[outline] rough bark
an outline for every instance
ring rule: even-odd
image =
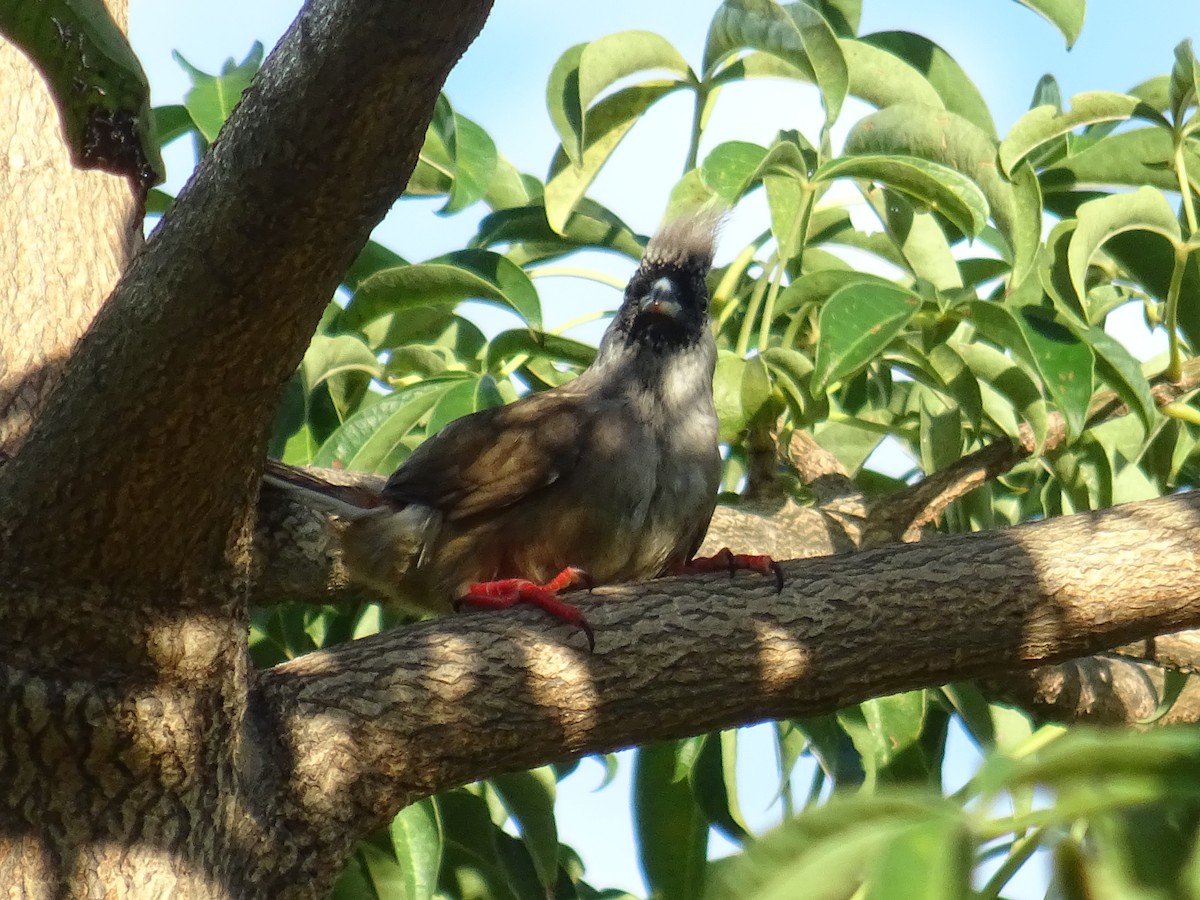
[[[0,317],[6,333],[0,344],[0,452],[10,456],[18,450],[40,406],[59,381],[72,349],[116,282],[133,248],[140,243],[141,219],[140,193],[128,180],[99,171],[75,170],[63,140],[59,114],[41,75],[16,47],[0,39],[0,145],[5,151],[0,157]],[[110,0],[108,5],[115,20],[125,23],[125,0]]]
[[[140,581],[175,586],[187,579],[240,570],[244,562],[247,530],[267,422],[340,277],[405,185],[439,89],[462,49],[480,28],[489,5],[479,0],[432,7],[360,0],[325,0],[305,5],[176,202],[129,268],[74,355],[54,403],[30,434],[29,449],[0,471],[0,498],[11,543],[39,550],[24,559],[22,573],[125,581],[132,570]],[[52,485],[33,477],[36,470],[58,473]],[[180,514],[208,528],[180,527]],[[44,517],[46,506],[72,514]]]
[[[1033,669],[1027,672],[1012,673],[984,682],[983,686],[990,696],[1008,701],[1033,712],[1035,718],[1047,721],[1066,721],[1099,725],[1132,725],[1139,727],[1200,722],[1200,682],[1190,679],[1178,697],[1163,714],[1159,716],[1160,699],[1165,693],[1163,668],[1144,661],[1102,654]]]
[[[452,0],[437,7],[372,0],[315,0],[304,7],[174,206],[101,306],[122,265],[128,206],[116,213],[96,189],[52,187],[76,176],[24,149],[26,126],[52,134],[44,113],[14,113],[23,135],[8,144],[4,199],[52,196],[29,217],[7,215],[0,239],[19,279],[46,282],[45,294],[6,294],[1,311],[9,322],[49,323],[43,332],[0,331],[8,437],[25,433],[24,411],[44,403],[18,452],[0,468],[0,809],[0,882],[19,896],[279,897],[320,895],[357,830],[321,847],[292,833],[269,759],[275,752],[248,711],[245,589],[249,572],[249,532],[266,429],[281,386],[295,366],[340,275],[405,185],[444,76],[484,22],[488,0]],[[95,212],[85,238],[37,225],[83,219]],[[27,92],[5,81],[5,96]],[[43,301],[43,310],[11,305]]]
[[[835,458],[804,433],[792,437],[788,455],[819,502],[807,508],[788,498],[748,500],[735,507],[718,506],[700,553],[708,556],[723,547],[785,559],[809,558],[855,551],[871,520],[880,536],[883,522],[891,523],[893,542],[908,532],[910,519],[890,511],[873,519],[866,502]],[[1076,660],[992,679],[986,687],[993,698],[1017,703],[1040,717],[1069,722],[1135,724],[1147,718],[1161,702],[1164,667],[1193,672],[1200,670],[1200,632],[1181,632],[1115,648],[1119,656]],[[295,503],[268,487],[260,498],[260,517],[255,539],[257,566],[249,597],[255,606],[299,601],[315,604],[356,604],[365,599],[363,590],[350,581],[341,563],[337,540],[339,524],[320,512]],[[956,477],[940,479],[928,490],[920,482],[890,507],[921,517],[928,508],[924,500],[941,496],[955,484],[973,480],[996,458],[1021,458],[1027,451],[1004,442],[996,451],[987,450],[954,469]],[[385,480],[381,476],[337,470],[310,470],[331,482],[378,490]],[[1189,703],[1187,691],[1163,722],[1200,721],[1200,703]]]
[[[587,655],[579,635],[532,612],[467,615],[402,629],[302,657],[263,674],[260,696],[277,723],[298,796],[306,797],[305,819],[330,822],[360,814],[380,823],[401,804],[466,781],[571,755],[775,718],[814,715],[874,696],[960,679],[984,677],[1097,652],[1143,636],[1200,625],[1200,557],[1195,550],[1200,494],[1193,493],[993,532],[954,536],[787,564],[784,592],[757,576],[669,579],[632,587],[603,589],[578,600],[597,632],[596,652]]]
[[[266,429],[283,384],[294,369],[341,274],[402,189],[413,165],[438,91],[453,62],[481,26],[488,5],[478,0],[436,10],[363,0],[327,0],[308,4],[266,63],[184,191],[129,268],[74,355],[54,402],[39,419],[22,453],[0,469],[0,504],[6,551],[0,570],[19,584],[99,582],[144,596],[146,604],[97,633],[85,616],[65,617],[79,628],[74,648],[60,638],[56,650],[94,660],[98,653],[111,659],[139,653],[125,636],[146,626],[145,617],[173,619],[185,604],[224,617],[224,600],[242,588],[247,570],[249,527]],[[34,629],[47,620],[43,603],[10,606],[5,617]]]
[[[597,653],[586,655],[579,636],[531,611],[466,616],[421,625],[318,653],[256,676],[247,668],[245,604],[252,575],[284,595],[300,584],[300,560],[322,579],[313,596],[346,596],[325,525],[301,510],[265,507],[257,567],[250,567],[249,526],[268,415],[340,274],[405,182],[441,80],[486,15],[485,0],[398,5],[381,0],[315,0],[309,3],[146,248],[133,262],[81,341],[97,301],[65,292],[62,310],[75,324],[25,357],[26,339],[0,333],[0,355],[47,405],[16,457],[0,469],[0,878],[18,896],[316,897],[325,893],[350,842],[418,796],[471,779],[570,755],[762,719],[824,711],[871,695],[1036,665],[1200,624],[1200,567],[1191,548],[1200,500],[1189,495],[992,534],[956,537],[789,565],[783,594],[759,577],[679,579],[598,592],[580,600],[598,630]],[[859,542],[862,498],[846,497],[815,512],[762,496],[762,535],[719,533],[740,520],[723,511],[713,539],[739,547],[791,522],[780,557],[816,549],[805,530],[826,535],[825,551],[849,548]],[[47,250],[54,233],[22,232],[66,285],[111,277]],[[119,248],[125,218],[117,215],[103,233]]]

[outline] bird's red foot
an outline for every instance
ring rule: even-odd
[[[483,609],[507,609],[518,603],[526,603],[538,607],[553,617],[576,627],[585,633],[591,652],[595,647],[594,633],[582,612],[576,607],[562,600],[557,596],[558,592],[580,585],[592,586],[590,580],[584,570],[574,567],[566,567],[546,584],[538,584],[525,579],[513,578],[470,584],[467,593],[456,601],[455,606],[467,605]]]
[[[673,568],[671,574],[700,574],[723,571],[728,571],[731,578],[737,570],[750,570],[765,575],[774,575],[777,593],[782,591],[784,581],[782,567],[771,557],[766,555],[734,554],[726,546],[712,556],[694,558],[689,562]]]

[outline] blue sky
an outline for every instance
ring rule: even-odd
[[[865,0],[862,33],[898,29],[918,32],[942,45],[969,72],[987,100],[1002,135],[1026,108],[1038,79],[1047,71],[1057,76],[1065,97],[1084,90],[1124,90],[1171,67],[1173,47],[1185,37],[1200,37],[1200,4],[1175,0],[1144,0],[1136,4],[1092,0],[1081,38],[1069,52],[1058,32],[1012,0]],[[597,3],[550,0],[498,0],[488,24],[448,80],[447,93],[458,110],[487,128],[503,154],[524,170],[543,176],[557,142],[544,106],[545,79],[554,61],[570,45],[624,29],[652,30],[664,35],[697,67],[714,2],[694,0],[607,0]],[[176,49],[201,70],[216,71],[227,56],[241,59],[255,39],[271,47],[290,23],[300,4],[291,0],[174,0],[131,0],[131,39],[150,77],[155,104],[180,103],[188,81],[170,55]],[[630,134],[591,192],[640,231],[651,232],[662,214],[670,188],[681,172],[690,105],[682,96],[665,100]],[[562,839],[581,851],[594,885],[644,892],[634,858],[628,807],[628,757],[615,784],[592,794],[602,778],[601,767],[586,761],[560,791]],[[819,122],[815,95],[810,87],[759,83],[751,89],[731,89],[722,96],[703,150],[731,137],[768,143],[779,128],[796,127],[814,136]],[[460,247],[473,231],[479,212],[441,220],[431,213],[440,203],[403,200],[377,233],[377,238],[407,258],[419,260]],[[755,774],[775,768],[764,733],[760,728],[746,735],[741,791],[744,810],[753,827],[766,827],[778,818],[768,807],[778,785]],[[540,279],[548,324],[565,321],[584,311],[615,308],[620,296],[610,288],[559,279]],[[973,752],[962,737],[954,737],[947,780],[951,788],[961,784],[973,766]],[[180,142],[168,154],[169,189],[177,190],[191,165],[189,149]],[[592,255],[585,263],[621,276],[629,274],[629,262]],[[850,103],[834,136],[843,133],[867,108]],[[1025,877],[1024,896],[1041,896],[1037,863]],[[763,213],[750,202],[740,215],[761,223]],[[726,233],[737,238],[737,216]],[[599,326],[581,336],[595,341]]]

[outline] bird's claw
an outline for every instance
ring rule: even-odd
[[[784,580],[782,566],[769,555],[735,554],[726,546],[712,556],[695,558],[675,569],[672,574],[700,574],[724,571],[728,571],[731,579],[737,570],[750,570],[765,575],[770,574],[774,576],[777,594],[782,591]]]
[[[453,603],[456,611],[465,605],[481,609],[507,609],[519,603],[524,603],[538,607],[556,619],[579,628],[586,636],[590,651],[594,653],[595,641],[594,632],[583,613],[575,606],[558,598],[557,592],[581,585],[591,589],[593,582],[584,570],[574,567],[566,567],[547,583],[539,584],[525,579],[513,578],[470,584],[466,593]]]

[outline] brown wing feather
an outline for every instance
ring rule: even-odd
[[[448,520],[455,521],[509,506],[557,480],[574,467],[585,444],[589,417],[581,396],[556,390],[523,398],[506,406],[481,411],[454,421],[424,443],[393,473],[382,493],[386,499],[397,504],[420,503],[441,511]]]

